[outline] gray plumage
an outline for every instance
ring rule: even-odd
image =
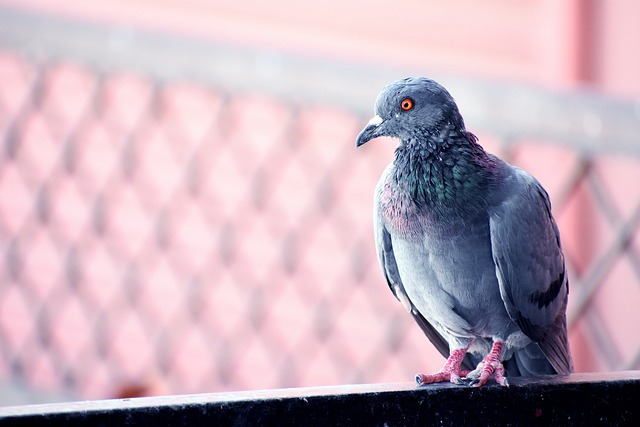
[[[446,358],[452,349],[469,348],[462,365],[472,370],[489,351],[494,341],[504,341],[504,347],[500,355],[508,376],[568,373],[573,369],[568,346],[565,315],[568,292],[568,282],[558,229],[552,216],[549,197],[537,180],[529,174],[484,151],[473,134],[467,131],[454,100],[444,88],[432,80],[424,78],[409,78],[387,85],[377,98],[375,109],[376,116],[358,136],[357,147],[378,136],[390,136],[400,140],[393,163],[386,168],[375,190],[374,205],[375,240],[380,264],[391,290],[413,316],[430,340]]]

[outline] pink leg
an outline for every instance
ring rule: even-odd
[[[474,371],[467,376],[467,379],[472,379],[470,385],[474,387],[479,387],[485,385],[493,374],[497,383],[503,386],[508,386],[508,382],[505,376],[505,371],[501,362],[501,358],[504,342],[497,341],[494,342],[490,351],[487,355]]]
[[[463,384],[461,377],[467,375],[469,371],[465,371],[461,370],[461,365],[469,347],[468,345],[466,348],[460,349],[455,349],[451,352],[446,362],[439,372],[432,374],[424,374],[420,373],[416,375],[416,381],[418,385],[449,381],[455,384]]]

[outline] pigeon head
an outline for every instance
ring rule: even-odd
[[[428,138],[434,140],[443,139],[438,137],[444,130],[464,130],[464,123],[453,98],[444,87],[433,80],[423,77],[410,77],[392,83],[384,87],[376,100],[375,109],[375,115],[357,137],[355,146],[359,147],[374,138],[385,136],[399,139],[403,143],[411,140]]]

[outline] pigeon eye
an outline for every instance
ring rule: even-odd
[[[407,111],[411,110],[414,106],[414,101],[410,98],[406,98],[401,101],[400,106],[402,110]]]

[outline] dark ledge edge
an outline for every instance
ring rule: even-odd
[[[590,373],[534,378],[512,378],[510,387],[506,388],[493,384],[480,388],[440,384],[417,387],[410,383],[394,384],[369,384],[186,395],[32,405],[0,408],[0,425],[31,425],[46,426],[91,425],[352,425],[626,425],[640,425],[640,371]]]

